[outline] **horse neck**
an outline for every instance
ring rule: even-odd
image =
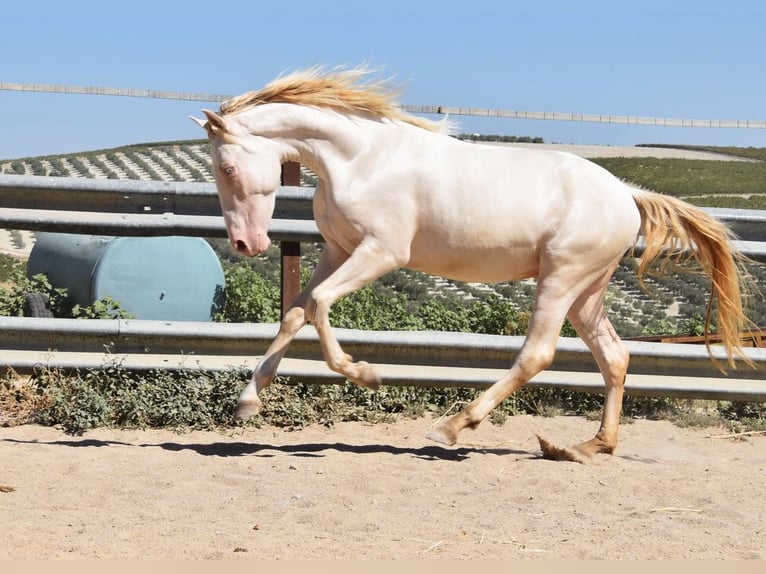
[[[265,137],[280,144],[283,161],[297,161],[315,172],[320,179],[328,180],[336,162],[347,162],[365,148],[371,136],[371,127],[375,122],[356,116],[349,116],[330,110],[293,104],[275,103],[257,106],[236,116],[241,127],[249,134]]]

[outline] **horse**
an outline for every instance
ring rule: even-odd
[[[406,268],[461,281],[491,283],[536,278],[536,289],[528,333],[508,372],[459,412],[434,424],[426,437],[448,446],[456,444],[461,430],[476,427],[499,404],[553,362],[560,330],[567,317],[594,357],[606,386],[602,418],[594,438],[562,449],[538,436],[545,457],[583,462],[600,453],[614,453],[630,355],[605,313],[604,300],[608,284],[620,260],[636,246],[641,233],[645,240],[636,273],[642,278],[656,260],[693,258],[712,281],[705,330],[709,334],[713,313],[730,368],[736,368],[735,358],[746,360],[738,335],[747,319],[743,309],[741,255],[732,247],[730,229],[704,211],[681,200],[631,186],[591,161],[568,153],[516,147],[491,146],[462,141],[450,135],[447,123],[410,115],[397,102],[398,93],[390,81],[371,78],[372,70],[310,68],[280,76],[261,89],[230,98],[217,111],[203,110],[206,119],[191,118],[206,131],[211,144],[212,168],[231,248],[243,256],[256,256],[271,246],[268,234],[283,162],[300,162],[318,175],[312,211],[325,245],[312,276],[284,315],[276,335],[237,400],[237,416],[243,420],[260,412],[259,393],[271,383],[294,336],[309,321],[315,326],[327,366],[362,387],[377,390],[382,380],[374,366],[345,354],[332,331],[328,316],[333,303],[395,269]]]

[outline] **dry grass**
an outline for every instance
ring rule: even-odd
[[[36,413],[50,406],[51,398],[40,394],[28,379],[20,376],[10,369],[0,381],[0,426],[16,426],[34,421]]]

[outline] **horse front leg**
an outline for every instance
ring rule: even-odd
[[[306,322],[305,315],[306,298],[301,293],[300,302],[296,299],[296,303],[288,310],[281,323],[279,331],[256,367],[250,381],[240,394],[237,403],[236,418],[244,420],[258,414],[263,406],[260,397],[260,392],[271,384],[276,375],[277,369],[292,340]]]
[[[308,283],[285,314],[280,324],[279,332],[266,351],[255,369],[250,381],[238,398],[237,404],[236,417],[240,419],[246,419],[259,413],[262,407],[260,392],[271,384],[276,375],[278,367],[290,344],[298,332],[307,322],[308,309],[312,308],[314,304],[311,295],[311,291],[338,268],[348,255],[334,244],[327,243],[321,255],[317,266]]]
[[[311,296],[316,305],[313,317],[309,317],[317,331],[325,360],[330,368],[358,385],[375,390],[379,387],[381,379],[376,369],[366,362],[353,362],[353,358],[343,351],[333,332],[329,319],[330,308],[338,299],[367,285],[388,272],[400,267],[401,263],[391,251],[374,239],[367,238],[358,246],[347,260],[331,275],[313,290]]]

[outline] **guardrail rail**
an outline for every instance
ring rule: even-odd
[[[141,370],[192,368],[249,370],[276,333],[277,325],[254,324],[172,323],[158,321],[78,320],[0,317],[0,363],[23,373],[45,366],[60,369],[91,368],[118,363],[127,368]],[[115,235],[181,235],[205,237],[227,236],[214,184],[203,183],[102,180],[0,174],[0,228]],[[339,341],[349,353],[378,365],[387,384],[418,384],[464,386],[484,386],[496,381],[508,367],[523,338],[459,333],[411,332],[373,332],[337,329]],[[626,389],[629,394],[766,401],[766,349],[750,348],[744,352],[757,365],[754,370],[744,365],[724,378],[709,359],[705,347],[696,345],[627,341],[632,359]],[[322,241],[312,217],[313,188],[290,185],[298,182],[297,164],[291,164],[278,195],[270,236],[282,246],[284,276],[299,277],[300,243]],[[555,364],[530,384],[602,393],[603,384],[588,349],[577,339],[560,339]],[[342,382],[342,378],[325,366],[314,330],[307,326],[297,337],[279,373],[309,382]],[[737,246],[752,260],[766,262],[766,211],[709,208],[709,212],[727,223],[738,237]],[[283,283],[283,304],[297,293],[295,279],[286,289]],[[285,261],[293,267],[286,271]]]

